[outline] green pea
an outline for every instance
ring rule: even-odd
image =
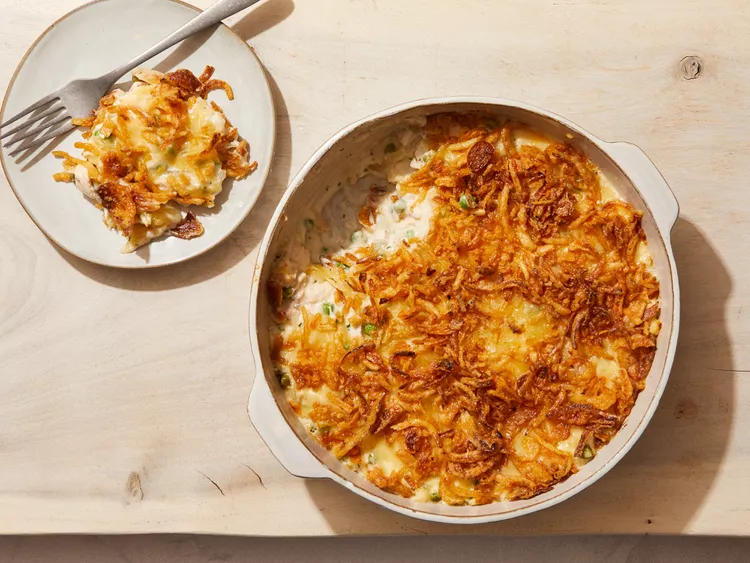
[[[284,287],[282,291],[283,299],[287,299],[291,298],[294,292],[293,288],[291,287]]]
[[[275,372],[279,380],[281,387],[285,389],[291,387],[291,379],[289,375],[285,372],[280,369]]]
[[[462,194],[459,200],[459,204],[462,209],[467,210],[475,206],[476,204],[476,199],[473,195]]]
[[[595,454],[593,449],[587,444],[588,445],[585,445],[582,451],[581,457],[584,459],[589,460],[593,458]]]
[[[377,330],[377,326],[376,325],[371,323],[368,323],[364,325],[363,329],[363,333],[368,336],[372,336]]]
[[[438,502],[442,500],[442,499],[441,495],[437,492],[434,492],[430,494],[430,500],[433,502]]]

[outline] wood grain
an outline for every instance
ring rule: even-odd
[[[744,485],[750,470],[750,266],[748,262],[746,162],[750,141],[750,38],[750,4],[740,0],[506,1],[367,0],[269,0],[249,14],[234,19],[234,28],[254,46],[272,78],[280,132],[272,176],[258,206],[231,239],[209,253],[181,266],[144,272],[110,270],[84,263],[57,250],[24,214],[4,179],[0,180],[0,530],[4,533],[91,532],[199,532],[257,535],[468,533],[668,533],[745,535],[750,533],[750,490]],[[254,372],[246,331],[249,287],[258,241],[284,186],[313,150],[340,127],[371,112],[414,98],[453,94],[495,95],[536,104],[570,118],[606,140],[630,140],[645,149],[669,180],[683,208],[672,238],[683,289],[683,321],[675,369],[660,407],[647,432],[626,458],[603,479],[568,502],[540,513],[497,525],[451,528],[393,515],[327,481],[302,482],[284,472],[249,424],[245,407]],[[27,47],[53,20],[82,3],[78,0],[0,0],[0,84],[6,85]],[[684,57],[698,57],[700,69],[684,62]]]

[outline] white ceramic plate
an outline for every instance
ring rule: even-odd
[[[86,200],[73,184],[55,182],[51,175],[62,170],[60,162],[50,154],[50,145],[37,152],[41,157],[19,161],[8,156],[8,149],[2,149],[0,159],[11,187],[30,217],[49,238],[65,250],[83,259],[104,265],[127,268],[145,268],[180,262],[207,251],[229,236],[245,218],[257,199],[269,172],[275,139],[275,115],[271,93],[263,68],[251,48],[224,24],[213,31],[204,32],[157,56],[142,66],[166,71],[187,67],[198,76],[207,64],[216,67],[215,78],[226,80],[234,88],[235,100],[230,102],[222,91],[212,92],[209,97],[220,105],[239,132],[250,144],[250,158],[258,161],[258,168],[245,179],[231,183],[227,181],[214,209],[191,208],[204,224],[205,234],[190,241],[169,237],[159,239],[131,254],[120,254],[126,239],[103,224],[100,210]],[[9,86],[0,114],[0,122],[72,79],[98,76],[138,55],[195,16],[198,8],[172,0],[98,0],[73,11],[52,25],[32,46],[20,64]],[[81,139],[81,132],[75,131],[53,147],[77,155],[74,143]],[[120,83],[131,81],[128,75]]]

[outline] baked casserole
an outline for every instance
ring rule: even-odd
[[[294,412],[319,443],[380,488],[418,501],[473,505],[533,497],[573,474],[611,440],[627,417],[650,369],[660,328],[659,287],[641,223],[642,213],[623,201],[601,172],[582,154],[564,141],[542,137],[527,127],[480,114],[441,114],[410,123],[380,144],[357,171],[326,189],[327,197],[299,223],[287,228],[266,289],[273,305],[272,356],[279,381]]]

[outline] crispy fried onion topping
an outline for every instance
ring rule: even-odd
[[[315,402],[308,415],[319,429],[315,436],[322,444],[384,489],[410,498],[431,479],[439,479],[439,498],[451,505],[533,497],[577,471],[578,461],[611,440],[629,413],[653,361],[659,327],[659,283],[639,254],[645,241],[640,212],[621,200],[605,197],[597,168],[571,145],[553,142],[544,148],[516,143],[517,125],[491,126],[480,116],[437,115],[428,119],[427,138],[435,152],[429,163],[401,183],[401,191],[422,194],[435,189],[433,218],[427,239],[406,241],[394,252],[380,255],[372,246],[317,267],[337,289],[336,315],[303,308],[300,326],[274,339],[274,359],[291,375],[296,391],[326,389],[328,400]],[[367,461],[374,442],[385,442],[399,460],[391,469]],[[280,278],[272,278],[268,288],[280,322],[289,322],[282,310],[286,297]],[[359,220],[371,225],[372,209],[362,209]],[[362,327],[362,337],[351,337],[346,325]],[[292,393],[292,407],[302,412]],[[464,132],[455,137],[457,122]]]

